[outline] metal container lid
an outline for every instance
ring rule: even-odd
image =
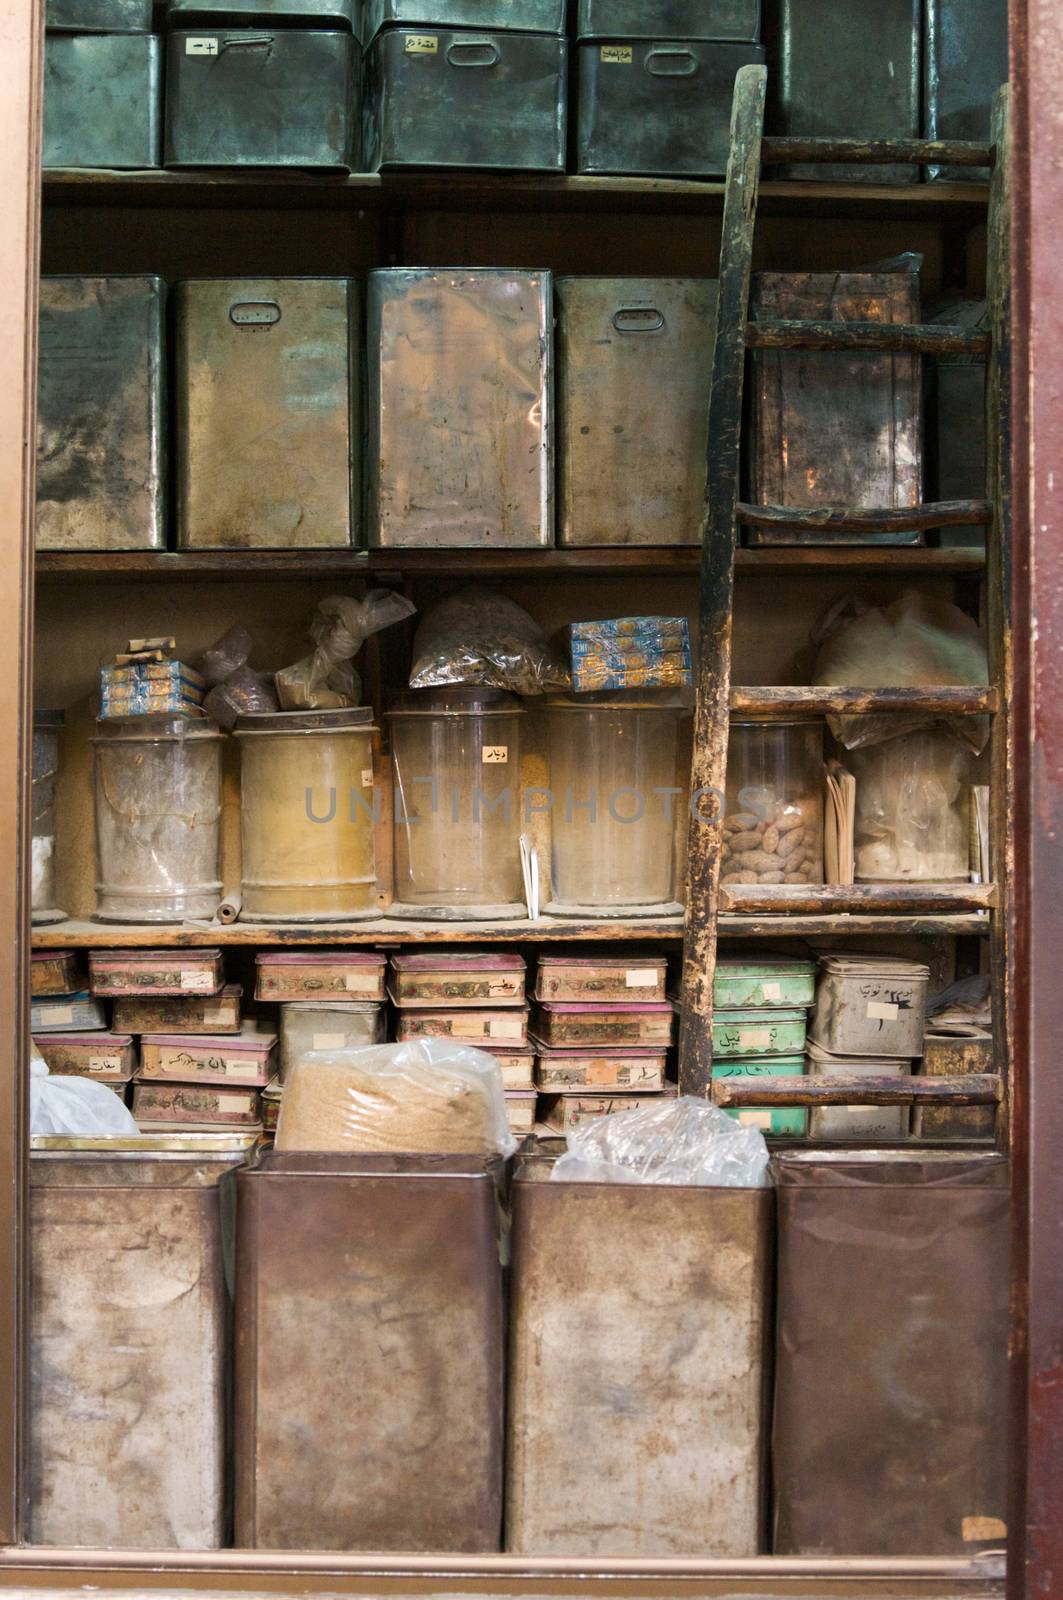
[[[116,965],[120,966],[148,964],[180,967],[187,963],[213,962],[222,960],[222,950],[217,947],[205,947],[192,950],[175,950],[171,952],[156,949],[94,950],[90,952],[90,963],[94,974],[101,965]],[[152,998],[149,992],[138,994],[135,998]]]
[[[304,29],[354,29],[357,20],[360,24],[361,0],[169,0],[168,23],[174,28],[194,27],[255,29],[266,26],[284,25]]]
[[[277,1043],[277,1035],[246,1031],[239,1034],[222,1035],[146,1034],[141,1036],[142,1045],[182,1048],[190,1054],[207,1049],[227,1052],[244,1052],[254,1055],[266,1055]]]
[[[42,709],[33,711],[33,731],[47,731],[61,729],[65,723],[65,712],[57,709]]]
[[[605,1000],[589,1002],[562,1002],[542,1001],[538,1002],[540,1010],[550,1013],[565,1014],[597,1014],[618,1012],[639,1014],[650,1013],[673,1013],[675,1009],[673,1002],[667,1000],[642,1002],[614,1001]]]
[[[808,1007],[746,1008],[729,1009],[716,1007],[713,1017],[714,1026],[733,1026],[748,1023],[761,1023],[769,1025],[778,1025],[786,1023],[806,1023]]]
[[[632,952],[613,956],[576,956],[540,955],[538,959],[539,970],[555,967],[573,967],[586,968],[615,967],[619,970],[632,970],[645,967],[665,968],[667,964],[665,958],[649,953]]]
[[[283,1014],[296,1013],[304,1014],[324,1011],[340,1013],[344,1015],[378,1015],[382,1009],[382,1001],[347,1001],[324,998],[289,1002],[283,1002]]]
[[[74,1031],[58,1033],[53,1031],[31,1036],[35,1043],[39,1042],[48,1046],[61,1044],[72,1045],[83,1045],[98,1049],[108,1049],[117,1050],[133,1045],[134,1036],[127,1034],[119,1034],[102,1031],[78,1032]]]
[[[535,1052],[544,1065],[557,1065],[566,1060],[575,1058],[580,1061],[617,1057],[626,1060],[643,1060],[650,1059],[664,1063],[667,1059],[669,1047],[661,1044],[619,1045],[574,1045],[553,1046],[537,1040]],[[493,1049],[492,1054],[498,1053]]]
[[[379,952],[368,952],[343,949],[339,950],[260,952],[256,958],[257,967],[296,966],[330,964],[382,968],[386,962],[386,956]]]
[[[338,733],[353,732],[362,733],[374,731],[372,707],[363,707],[275,712],[247,713],[238,717],[234,730],[237,736],[258,735]]]
[[[732,714],[730,718],[730,728],[756,727],[761,728],[784,728],[817,726],[824,727],[826,722],[825,715],[802,715],[798,714],[788,717],[781,717],[773,712],[766,711],[762,713],[741,712]]]
[[[524,715],[524,707],[517,697],[505,691],[481,687],[442,687],[403,691],[392,700],[388,713],[390,717],[416,715],[430,716],[451,715],[479,716],[486,715]]]
[[[35,1155],[132,1159],[145,1159],[173,1157],[219,1159],[242,1159],[250,1152],[256,1142],[253,1134],[227,1132],[195,1133],[184,1132],[114,1137],[77,1137],[54,1135],[32,1135],[30,1142],[31,1152]]]
[[[752,961],[738,960],[726,960],[718,961],[715,968],[716,976],[722,978],[745,978],[774,977],[789,975],[805,977],[815,975],[817,963],[813,960],[785,957],[764,957]]]
[[[398,953],[392,956],[391,963],[395,972],[412,971],[455,971],[502,970],[525,971],[525,961],[520,955],[508,952],[471,953],[441,952],[434,955],[425,953],[407,954]]]
[[[220,729],[207,719],[184,714],[166,712],[120,717],[98,718],[96,722],[97,733],[88,742],[97,743],[184,741],[222,741],[225,737]]]

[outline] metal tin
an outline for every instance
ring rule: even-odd
[[[149,34],[152,30],[153,0],[45,0],[45,24],[47,32],[62,32],[78,34],[112,33],[135,34]]]
[[[30,975],[30,996],[63,996],[73,994],[84,988],[84,979],[80,955],[72,951],[34,951],[31,956]]]
[[[509,1385],[506,1549],[516,1554],[634,1558],[754,1556],[764,1549],[765,1457],[761,1437],[765,1419],[773,1197],[770,1190],[547,1182],[549,1163],[529,1160],[512,1186],[514,1219]]]
[[[758,43],[761,36],[761,0],[579,0],[576,35],[581,39],[622,39],[736,41]]]
[[[759,1128],[767,1137],[803,1138],[808,1131],[809,1115],[805,1108],[795,1107],[755,1108],[727,1108],[727,1114],[742,1125]],[[712,1074],[713,1080],[731,1077],[778,1077],[803,1076],[807,1070],[804,1053],[790,1056],[768,1057],[761,1055],[714,1060]]]
[[[217,997],[223,986],[223,955],[220,949],[203,948],[195,950],[130,950],[112,951],[90,950],[89,955],[90,983],[94,995],[108,997],[135,996],[169,997],[202,996]]]
[[[519,1007],[495,1008],[482,1007],[451,1010],[444,1008],[407,1009],[400,1011],[396,1019],[396,1037],[399,1041],[422,1038],[444,1038],[477,1044],[489,1044],[495,1041],[510,1046],[519,1046],[527,1043],[529,1007],[525,1004]]]
[[[215,994],[201,997],[191,993],[176,999],[149,994],[116,998],[113,1009],[113,1024],[116,1030],[136,1034],[235,1034],[240,1032],[242,986],[229,984]]]
[[[139,1125],[188,1124],[199,1126],[257,1126],[261,1119],[259,1093],[256,1088],[176,1083],[143,1082],[138,1079],[134,1082],[132,1111]]]
[[[777,1007],[714,1011],[712,1028],[713,1055],[718,1058],[787,1056],[804,1051],[807,1025],[807,1012],[805,1008],[784,1008]]]
[[[857,956],[827,956],[821,959],[816,1004],[809,1027],[810,1037],[830,1054],[914,1060],[922,1054],[929,969],[923,964],[891,957]]]
[[[370,272],[368,283],[369,445],[369,540],[381,547],[539,547],[553,543],[552,274],[471,268],[445,272],[428,269],[394,269]]]
[[[87,1076],[109,1084],[125,1084],[133,1075],[137,1062],[136,1048],[132,1037],[126,1034],[103,1032],[84,1033],[44,1033],[34,1036],[33,1041],[53,1075]]]
[[[504,1094],[507,1119],[510,1132],[518,1136],[530,1134],[535,1126],[538,1096],[534,1090],[509,1090]]]
[[[707,415],[715,339],[717,283],[707,279],[561,277],[556,280],[558,381],[559,544],[575,546],[699,544],[706,492]]]
[[[441,953],[437,955],[421,954],[396,954],[391,957],[390,997],[397,1007],[421,1007],[428,1005],[455,1007],[470,1005],[521,1006],[525,1004],[525,961],[516,953]]]
[[[363,0],[169,0],[167,22],[170,28],[195,27],[253,27],[292,24],[306,28],[348,28],[358,36],[361,30]]]
[[[511,1047],[492,1044],[491,1053],[495,1059],[500,1071],[503,1087],[505,1091],[526,1090],[535,1088],[535,1052],[531,1047]]]
[[[445,29],[428,33],[388,27],[372,42],[366,57],[365,165],[369,171],[408,166],[444,168],[564,172],[566,151],[568,44],[552,34],[485,32]]]
[[[972,1074],[991,1074],[995,1070],[992,1034],[972,1026],[941,1023],[935,1020],[930,1022],[924,1042],[922,1063],[916,1070],[929,1077],[959,1077]],[[912,1123],[913,1136],[943,1140],[992,1140],[996,1125],[996,1107],[990,1106],[963,1108],[922,1105],[915,1108]]]
[[[579,68],[578,165],[579,173],[689,177],[721,176],[726,170],[730,146],[730,119],[735,77],[743,66],[765,62],[765,50],[753,44],[674,40],[654,43],[603,44],[583,42],[578,47]]]
[[[252,167],[357,170],[360,164],[361,71],[360,46],[348,29],[268,28],[227,32],[175,31],[168,36],[166,73],[165,162],[166,167]]]
[[[716,963],[713,990],[713,1002],[715,1010],[733,1010],[747,1008],[767,1009],[811,1006],[815,997],[816,962],[784,958],[733,961],[723,960]]]
[[[308,1052],[357,1049],[383,1043],[386,1031],[386,1011],[382,1004],[321,998],[282,1004],[280,1011],[280,1078],[285,1082],[298,1061]]]
[[[591,1094],[577,1094],[569,1092],[540,1097],[540,1119],[545,1127],[558,1134],[565,1135],[575,1129],[599,1118],[623,1111],[638,1110],[661,1104],[662,1099],[676,1098],[677,1091],[674,1086],[668,1086],[661,1090],[646,1094],[622,1092]]]
[[[992,106],[996,93],[1009,77],[1007,0],[925,0],[923,57],[925,137],[929,139],[990,142]],[[989,181],[989,169],[935,166],[928,168],[928,179],[966,182]]]
[[[86,991],[56,999],[44,998],[30,999],[30,1026],[32,1034],[55,1032],[79,1032],[103,1030],[107,1027],[105,1008]]]
[[[780,0],[777,66],[769,81],[773,90],[769,113],[769,132],[783,136],[872,139],[917,139],[920,132],[920,58],[921,0],[823,0]],[[906,165],[859,166],[839,163],[789,166],[782,169],[787,177],[860,184],[917,182],[920,169]]]
[[[671,1002],[603,1002],[580,1003],[541,1002],[537,1007],[535,1030],[538,1041],[550,1045],[671,1045],[674,1036],[675,1012]]]
[[[158,276],[43,277],[40,286],[38,380],[36,545],[40,549],[159,549],[165,546],[164,505],[164,285]]]
[[[539,956],[535,994],[537,999],[558,1002],[625,1000],[663,1001],[666,997],[667,961],[656,955],[633,951],[619,956],[593,956],[585,957],[543,954]]]
[[[899,508],[917,506],[923,498],[921,380],[919,358],[864,352],[764,351],[755,357],[752,489],[755,503],[798,507]],[[759,273],[753,297],[753,319],[769,319],[910,324],[919,320],[919,279],[915,273]],[[787,530],[749,530],[752,545],[805,544],[921,545],[921,532],[830,533]]]
[[[934,476],[934,497],[940,501],[985,498],[987,486],[986,369],[984,356],[947,356],[928,363],[930,397],[931,459]],[[977,332],[985,331],[989,323],[986,301],[952,301],[927,319],[932,323]],[[986,527],[957,527],[938,530],[937,544],[947,548],[968,547],[985,548]]]
[[[578,1094],[590,1091],[647,1093],[664,1089],[667,1051],[662,1049],[607,1048],[539,1049],[536,1062],[536,1084],[546,1094]]]
[[[274,1002],[285,1002],[344,997],[350,1000],[379,1001],[384,999],[386,957],[377,953],[351,950],[298,952],[259,952],[256,957],[256,999]]]
[[[787,1154],[776,1161],[779,1244],[778,1321],[773,1451],[774,1551],[777,1556],[884,1556],[973,1557],[985,1543],[1000,1547],[1007,1515],[1009,1221],[1008,1166],[1005,1157],[898,1151]]]
[[[501,1163],[459,1157],[351,1156],[269,1155],[237,1178],[235,1452],[235,1542],[245,1548],[489,1553],[499,1550],[502,1512],[503,1312],[497,1189]],[[329,1492],[323,1495],[314,1462],[328,1463]]]
[[[564,35],[565,29],[565,0],[367,0],[365,38],[370,41],[382,27],[406,25],[419,29],[456,28]]]
[[[908,1139],[912,1109],[906,1106],[831,1106],[814,1108],[811,1113],[810,1132],[813,1138],[828,1141],[871,1143],[888,1143]],[[834,1055],[809,1040],[807,1055],[811,1076],[838,1074],[859,1077],[910,1076],[914,1066],[910,1059],[883,1058]]]
[[[361,301],[357,285],[348,278],[269,278],[185,281],[176,288],[178,544],[185,548],[289,548],[346,547],[355,541],[355,508],[360,502],[358,369]]]
[[[141,34],[78,35],[48,34],[45,41],[43,165],[47,168],[151,169],[161,166],[161,42],[157,37]]]
[[[210,1141],[34,1138],[30,1167],[30,1482],[30,1540],[37,1544],[104,1549],[212,1549],[224,1544],[226,1532],[225,1451],[228,1336],[217,1184],[222,1175],[243,1159],[247,1145],[231,1136]]]
[[[277,1074],[277,1035],[258,1032],[254,1024],[250,1022],[239,1036],[144,1035],[141,1040],[140,1079],[171,1080],[181,1083],[227,1084],[260,1088],[269,1084]]]

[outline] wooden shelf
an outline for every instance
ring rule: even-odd
[[[999,693],[991,687],[943,687],[871,688],[818,686],[734,687],[731,692],[731,712],[763,717],[794,715],[851,715],[918,712],[930,716],[966,716],[993,714],[999,711]]]
[[[842,915],[880,913],[907,915],[931,915],[988,911],[997,907],[998,897],[995,885],[959,883],[955,884],[895,884],[840,886],[758,885],[722,885],[720,891],[721,912],[771,914]]]
[[[713,1084],[713,1102],[721,1107],[869,1106],[918,1105],[961,1107],[999,1104],[1003,1097],[1003,1080],[993,1074],[950,1077],[884,1075],[875,1077],[833,1073],[805,1077],[791,1076],[785,1077],[738,1075],[716,1079]]]

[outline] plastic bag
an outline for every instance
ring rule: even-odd
[[[985,686],[989,680],[986,647],[977,623],[951,603],[908,590],[892,605],[873,609],[858,600],[846,600],[829,613],[819,632],[821,644],[812,681],[819,686],[906,687]],[[918,729],[943,724],[969,749],[979,754],[990,737],[987,717],[944,718],[918,712],[833,716],[828,719],[832,734],[848,749],[879,743]]]
[[[768,1150],[763,1134],[756,1127],[744,1126],[724,1111],[699,1098],[685,1096],[645,1108],[618,1112],[592,1121],[568,1135],[567,1152],[556,1161],[550,1179],[560,1181],[723,1187],[766,1187],[770,1183]]]
[[[314,653],[275,674],[275,686],[282,710],[312,710],[339,709],[359,705],[361,698],[361,678],[350,664],[369,636],[414,614],[417,608],[407,599],[387,589],[370,590],[363,600],[338,595],[321,600],[310,623],[309,634],[315,645]]]
[[[491,1055],[441,1039],[426,1039],[374,1047],[321,1050],[305,1053],[287,1072],[275,1143],[276,1150],[442,1154],[512,1154],[518,1145],[509,1128],[500,1066]]]
[[[451,686],[488,687],[523,695],[537,695],[571,688],[571,675],[559,647],[553,646],[535,620],[515,602],[490,590],[470,586],[438,603],[426,613],[415,635],[410,686],[416,688]]]
[[[198,669],[201,675],[211,687],[221,684],[234,673],[248,664],[253,650],[253,640],[248,628],[236,623],[224,635],[205,651]]]
[[[32,1047],[30,1061],[30,1135],[58,1135],[84,1137],[139,1137],[139,1130],[133,1117],[118,1096],[107,1085],[76,1076],[53,1076],[37,1050]]]
[[[248,713],[275,712],[280,708],[269,676],[254,671],[248,664],[254,647],[252,636],[246,627],[236,623],[204,653],[199,670],[210,686],[204,701],[204,710],[224,731],[231,731],[239,715]]]

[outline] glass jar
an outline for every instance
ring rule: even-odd
[[[970,879],[970,840],[971,758],[946,730],[928,729],[847,753],[846,761],[856,780],[855,875],[859,882],[944,882]]]
[[[152,714],[118,719],[99,719],[94,739],[97,860],[97,919],[102,921],[164,923],[213,918],[221,897],[220,852],[223,735],[211,724],[182,716]]]
[[[728,757],[721,876],[721,884],[800,885],[824,883],[824,768],[823,764],[824,724],[821,719],[773,720],[731,720]]]
[[[395,916],[414,913],[420,917],[496,919],[525,915],[520,849],[521,815],[521,769],[523,708],[515,695],[483,689],[443,688],[407,692],[398,698],[390,713],[395,817]]]
[[[34,925],[51,924],[65,920],[66,914],[57,908],[55,847],[56,843],[55,806],[60,754],[59,746],[64,714],[60,711],[41,710],[34,713],[32,759],[32,815],[31,918]]]
[[[234,731],[241,749],[242,920],[309,922],[365,919],[377,914],[374,829],[377,821],[373,766],[374,725],[369,707],[350,709],[247,714],[238,718]]]
[[[677,812],[685,813],[689,788],[689,761],[682,731],[690,718],[684,707],[669,693],[658,698],[641,693],[633,697],[603,694],[549,702],[545,710],[552,836],[553,898],[546,910],[556,915],[665,916],[682,911],[677,883]]]

